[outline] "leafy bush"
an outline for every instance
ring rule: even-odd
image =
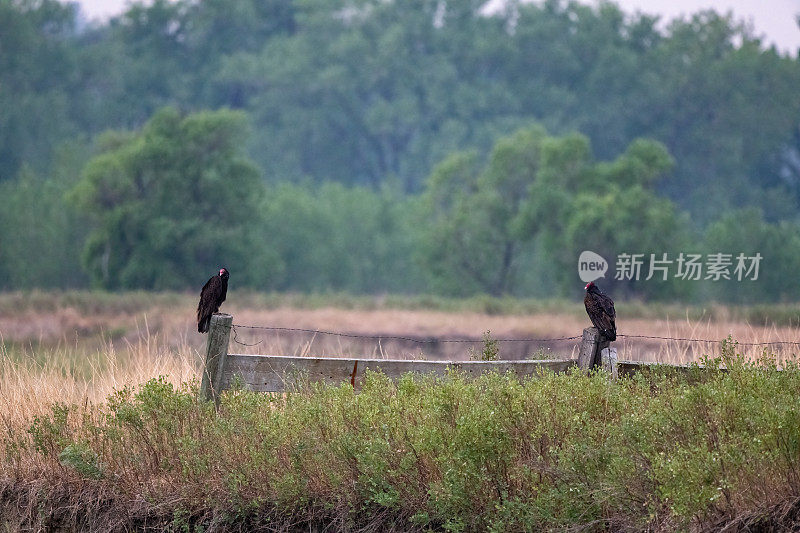
[[[59,455],[59,458],[64,466],[70,466],[84,477],[98,479],[102,477],[102,472],[97,455],[89,446],[84,443],[69,443]]]
[[[206,526],[217,524],[342,524],[344,529],[365,525],[455,531],[558,530],[575,527],[594,529],[701,529],[738,520],[769,520],[769,509],[800,497],[798,462],[800,455],[799,367],[791,363],[780,373],[770,358],[750,364],[735,354],[735,343],[725,345],[722,356],[684,375],[662,368],[611,383],[603,372],[587,376],[575,371],[522,382],[512,375],[489,374],[470,380],[455,372],[442,378],[406,376],[395,383],[379,373],[369,373],[359,394],[349,386],[308,385],[289,395],[259,394],[240,389],[224,393],[218,412],[210,403],[197,401],[197,383],[176,388],[162,378],[116,392],[97,410],[57,405],[49,416],[36,418],[30,426],[29,449],[20,452],[38,465],[28,476],[53,476],[67,465],[60,477],[106,486],[109,491],[152,503],[154,513],[170,510],[163,520]]]

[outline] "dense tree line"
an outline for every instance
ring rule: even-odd
[[[86,24],[73,4],[47,0],[0,0],[0,282],[4,288],[77,286],[179,288],[194,286],[223,259],[238,283],[259,289],[436,292],[458,295],[479,293],[548,296],[574,291],[577,254],[590,248],[613,261],[621,253],[661,254],[762,253],[761,278],[752,283],[608,280],[619,293],[642,297],[785,301],[799,292],[782,282],[800,263],[797,216],[800,197],[800,60],[765,47],[742,23],[707,10],[660,29],[654,16],[626,14],[609,2],[594,8],[570,1],[510,2],[490,13],[480,0],[348,1],[165,0],[131,4],[123,14],[103,24]]]

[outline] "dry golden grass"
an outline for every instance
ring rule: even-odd
[[[194,295],[181,295],[149,301],[139,294],[135,304],[126,303],[124,294],[101,305],[92,305],[91,297],[82,297],[77,305],[62,301],[48,308],[46,297],[34,306],[20,298],[12,307],[7,301],[0,314],[0,413],[7,424],[15,416],[29,417],[54,403],[95,403],[126,384],[136,385],[161,374],[177,385],[199,376],[206,337],[196,332],[194,322]],[[379,308],[345,309],[328,306],[306,308],[261,306],[252,298],[239,305],[234,298],[222,308],[234,316],[234,324],[340,332],[350,334],[474,340],[479,340],[487,330],[494,339],[535,339],[579,336],[589,324],[580,304],[568,312],[500,315],[474,311],[457,312]],[[794,359],[799,345],[748,346],[744,344],[783,341],[800,342],[800,328],[789,326],[758,326],[741,320],[693,319],[687,310],[685,317],[641,318],[621,312],[618,321],[619,334],[626,335],[709,339],[713,342],[668,341],[620,336],[616,344],[620,359],[680,364],[719,354],[719,341],[728,337],[742,343],[738,352],[755,359],[766,351],[781,360]],[[481,343],[419,343],[411,341],[332,336],[323,333],[237,328],[231,342],[230,352],[293,355],[355,356],[395,358],[468,359],[470,348],[480,350]],[[546,342],[500,343],[500,357],[512,359],[531,357],[576,358],[578,340]]]
[[[61,342],[53,346],[42,344],[17,347],[0,346],[0,416],[7,428],[29,420],[34,416],[47,412],[53,404],[94,404],[102,401],[110,394],[126,385],[143,383],[155,376],[166,375],[175,384],[190,381],[197,376],[200,365],[199,352],[187,344],[176,349],[165,344],[157,334],[143,336],[136,343],[107,341],[97,349],[81,347],[80,343],[71,345]]]
[[[545,314],[500,316],[474,312],[453,313],[437,311],[371,310],[347,310],[324,308],[312,310],[283,309],[263,310],[244,309],[231,311],[236,324],[315,329],[370,335],[374,334],[465,339],[479,339],[486,330],[496,339],[541,339],[580,336],[583,328],[591,326],[587,317],[573,314]],[[697,361],[705,355],[718,355],[721,341],[729,337],[740,343],[739,352],[753,358],[763,355],[765,348],[779,359],[793,358],[800,348],[800,328],[774,325],[760,326],[743,321],[679,318],[638,318],[622,314],[617,320],[620,337],[616,344],[620,359],[682,364]],[[577,346],[577,340],[537,344],[552,351],[556,358],[571,357]],[[281,333],[252,330],[239,330],[239,338],[248,344],[281,336]],[[314,339],[326,355],[336,355],[341,338]],[[706,339],[713,342],[692,342],[628,337],[624,335],[700,339]],[[454,359],[467,358],[467,345],[457,345],[451,350]],[[523,355],[514,351],[514,343],[502,343],[501,356],[505,352],[515,359]],[[231,348],[247,353],[261,353],[258,349],[234,344]],[[764,343],[777,341],[799,343],[750,346],[749,343]],[[413,355],[414,350],[406,350],[390,355],[404,357]],[[372,344],[375,351],[376,342],[367,340],[364,345]],[[537,342],[530,342],[525,346],[530,349]],[[420,348],[425,351],[424,343]]]

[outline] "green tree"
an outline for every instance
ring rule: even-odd
[[[765,221],[763,213],[758,208],[747,208],[726,214],[710,225],[705,232],[703,251],[707,254],[730,254],[729,281],[722,277],[715,281],[709,280],[705,288],[708,296],[718,301],[744,303],[764,302],[768,301],[793,302],[800,298],[800,286],[794,280],[800,268],[800,230],[797,223],[786,222],[772,223]],[[760,253],[757,277],[754,270],[748,273],[753,261],[747,258],[754,257]],[[739,254],[743,254],[745,270],[740,273],[736,271]]]
[[[422,289],[421,275],[410,264],[413,251],[417,245],[418,230],[411,223],[416,200],[387,188],[378,192],[362,187],[348,187],[331,182],[317,187],[284,183],[270,188],[263,207],[265,226],[260,232],[262,246],[271,250],[280,262],[281,268],[269,282],[270,288],[281,290],[321,291],[342,290],[356,293],[407,292]]]
[[[550,167],[561,171],[550,175],[565,176],[550,184],[562,187],[562,198],[568,197],[560,212],[559,231],[548,240],[548,249],[559,267],[559,279],[564,291],[576,287],[577,260],[581,251],[590,250],[600,254],[610,263],[603,285],[618,295],[636,295],[640,297],[676,297],[687,289],[669,274],[664,282],[662,272],[655,270],[650,280],[650,257],[660,260],[672,258],[690,243],[688,217],[680,213],[673,202],[656,194],[654,189],[674,166],[674,161],[662,144],[651,140],[637,139],[629,145],[625,152],[611,162],[594,162],[589,164],[585,158],[589,148],[580,152],[584,158],[578,172],[566,172],[568,161],[565,154],[555,159]],[[641,274],[638,279],[614,279],[616,257],[620,254],[644,254]],[[566,191],[575,191],[570,198]]]
[[[41,288],[72,288],[85,286],[87,282],[86,275],[81,269],[80,246],[86,235],[83,217],[70,208],[64,198],[67,187],[71,186],[72,180],[53,177],[46,179],[38,176],[28,169],[23,168],[16,179],[0,183],[0,197],[2,201],[0,212],[0,228],[5,228],[0,238],[0,287],[6,290],[15,290]]]
[[[508,102],[514,99],[501,83],[494,82],[496,60],[502,56],[499,37],[504,32],[502,20],[481,14],[482,1],[466,0],[445,3],[429,0],[417,0],[407,3],[360,0],[356,2],[305,2],[298,11],[296,32],[271,38],[256,57],[233,57],[224,70],[230,84],[258,88],[246,104],[260,130],[270,133],[256,142],[259,161],[270,174],[300,180],[307,177],[373,186],[376,190],[385,179],[399,179],[406,191],[416,191],[434,163],[458,148],[471,145],[489,146],[496,134],[508,129],[507,123],[517,121]]]
[[[83,262],[94,283],[105,288],[137,288],[158,289],[195,287],[220,266],[228,266],[237,284],[257,286],[268,278],[272,266],[263,252],[253,247],[255,223],[263,192],[257,169],[243,153],[242,146],[245,136],[245,117],[241,113],[224,110],[183,115],[170,107],[160,111],[137,132],[109,132],[101,140],[100,153],[87,164],[80,181],[71,193],[74,204],[96,222],[84,247]]]
[[[480,169],[480,159],[476,152],[462,152],[451,155],[436,167],[428,180],[423,196],[426,230],[420,255],[422,263],[431,273],[436,289],[450,294],[465,295],[481,292],[496,295],[510,293],[514,288],[519,259],[527,240],[520,230],[520,221],[530,201],[530,188],[541,166],[540,150],[547,133],[539,126],[534,126],[498,140],[484,169]]]
[[[24,165],[38,173],[46,173],[52,156],[62,142],[75,136],[77,130],[71,116],[70,99],[79,86],[76,70],[75,5],[65,5],[57,0],[0,0],[0,98],[0,181],[13,179]]]
[[[660,187],[660,191],[691,211],[696,221],[706,223],[716,219],[727,210],[747,205],[756,205],[778,218],[795,216],[800,195],[797,183],[784,179],[786,158],[800,111],[796,88],[800,83],[800,60],[782,55],[774,49],[766,49],[745,24],[711,11],[703,11],[685,19],[673,21],[668,28],[668,36],[650,55],[649,95],[641,101],[647,106],[639,111],[643,127],[636,133],[658,139],[665,143],[678,162],[674,178]]]
[[[624,189],[612,184],[606,191],[578,195],[574,199],[561,241],[562,245],[560,259],[563,275],[559,278],[565,291],[571,286],[573,294],[582,286],[577,277],[577,261],[580,253],[586,249],[601,254],[609,263],[609,270],[600,284],[616,296],[628,296],[666,298],[673,298],[687,294],[690,290],[686,283],[675,278],[675,264],[667,265],[666,281],[662,270],[654,269],[651,276],[650,268],[652,259],[674,261],[680,252],[685,250],[690,243],[688,229],[688,219],[680,214],[672,202],[658,196],[638,184]],[[615,279],[616,258],[622,254],[642,254],[642,264],[640,272],[629,279]],[[654,262],[653,267],[665,266]]]
[[[668,253],[680,248],[687,240],[687,221],[669,200],[658,197],[652,189],[674,164],[664,146],[654,141],[641,139],[634,141],[621,156],[610,162],[594,162],[589,139],[579,134],[551,137],[541,126],[534,126],[498,140],[483,170],[477,153],[457,153],[438,165],[430,177],[423,196],[426,232],[421,253],[423,264],[430,271],[439,290],[460,295],[481,292],[498,295],[532,290],[520,285],[519,271],[525,267],[550,263],[550,268],[541,271],[541,277],[559,281],[550,294],[560,291],[568,293],[576,286],[577,258],[581,251],[588,249],[610,258],[621,252],[636,253]],[[626,284],[618,284],[621,290],[642,295],[675,294],[675,286]]]

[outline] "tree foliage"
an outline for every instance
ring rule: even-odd
[[[576,1],[507,2],[492,10],[479,0],[292,0],[189,0],[133,2],[108,22],[86,23],[75,4],[48,0],[0,0],[0,178],[4,194],[0,223],[0,273],[21,272],[24,239],[14,239],[14,221],[25,219],[24,204],[39,193],[50,214],[36,217],[56,229],[36,228],[30,241],[51,259],[6,283],[11,286],[82,284],[86,277],[59,275],[59,269],[78,272],[74,249],[84,249],[84,265],[94,283],[108,287],[193,287],[224,260],[238,283],[281,290],[436,291],[452,294],[558,294],[572,291],[575,253],[586,247],[609,255],[636,245],[637,252],[706,249],[708,236],[734,232],[739,215],[768,235],[786,235],[787,249],[773,252],[792,266],[800,199],[800,57],[767,47],[744,22],[706,10],[661,25],[655,16],[625,13],[611,1],[589,6]],[[790,298],[775,282],[763,282],[764,292],[703,284],[697,295],[723,299]],[[684,297],[685,285],[617,284],[614,290],[645,297]],[[226,206],[217,210],[189,193],[195,186]],[[82,216],[93,220],[86,243]],[[253,127],[246,137],[239,125],[246,118]],[[62,194],[74,186],[70,204]]]
[[[566,293],[574,283],[576,258],[584,250],[591,250],[609,258],[625,252],[672,252],[687,242],[687,223],[673,203],[657,196],[653,189],[674,164],[663,144],[641,139],[634,141],[622,155],[610,162],[595,162],[587,137],[576,134],[553,138],[540,125],[520,130],[497,141],[483,170],[475,153],[455,154],[436,167],[430,178],[424,195],[427,231],[423,251],[424,264],[447,292],[463,295],[478,292],[500,295],[526,291],[516,279],[522,258],[530,255],[533,244],[539,244],[535,252],[549,259],[552,276]],[[651,296],[670,291],[662,289],[647,291]],[[627,292],[637,292],[629,282]]]
[[[69,288],[85,286],[87,277],[81,266],[79,244],[86,237],[85,220],[65,203],[63,199],[68,187],[72,185],[69,180],[46,180],[25,167],[15,180],[0,182],[0,195],[3,207],[0,211],[0,228],[5,228],[0,237],[0,289],[9,290],[40,288]]]
[[[707,289],[709,296],[717,300],[744,303],[770,299],[782,302],[794,302],[800,297],[800,287],[794,280],[800,268],[800,233],[797,225],[784,222],[777,224],[771,224],[765,221],[763,213],[755,207],[729,213],[710,225],[705,232],[703,252],[711,254],[722,253],[731,254],[731,266],[730,279],[723,278],[709,283]],[[763,256],[758,267],[757,278],[743,283],[739,281],[735,272],[736,258],[740,253],[749,258],[759,254]],[[753,278],[757,272],[752,272],[746,278]],[[751,266],[749,260],[745,266]]]
[[[542,127],[533,127],[497,141],[484,168],[480,169],[478,155],[473,152],[455,153],[435,168],[428,181],[423,197],[427,219],[424,224],[427,229],[421,254],[424,267],[430,269],[434,280],[445,292],[461,295],[482,292],[497,295],[508,293],[513,287],[521,250],[527,239],[519,235],[520,218],[530,202],[530,188],[540,166],[540,147],[546,135]]]
[[[140,287],[158,289],[179,288],[196,284],[220,266],[225,265],[244,279],[269,270],[270,266],[253,264],[260,255],[246,248],[253,218],[263,194],[257,169],[241,151],[245,118],[243,114],[225,110],[183,116],[175,109],[167,108],[160,111],[138,132],[110,132],[103,137],[99,154],[90,161],[71,194],[75,205],[96,222],[85,246],[83,261],[95,284],[108,288]]]
[[[59,142],[68,139],[80,130],[70,107],[70,100],[79,90],[77,57],[79,50],[76,43],[75,8],[55,0],[0,0],[0,181],[13,179],[24,165],[37,172],[45,168],[44,161],[55,157]]]
[[[625,13],[612,2],[594,6],[559,1],[512,3],[490,12],[479,0],[388,2],[378,0],[270,2],[216,0],[134,3],[106,25],[78,26],[74,7],[50,0],[39,2],[5,1],[0,5],[8,31],[0,32],[4,50],[24,50],[35,53],[4,54],[3,77],[0,131],[7,137],[0,163],[6,180],[34,156],[44,162],[60,140],[75,134],[140,127],[160,106],[177,105],[194,111],[225,106],[247,110],[259,134],[250,138],[250,154],[272,181],[313,179],[379,187],[386,179],[398,179],[406,192],[420,191],[433,166],[455,151],[476,148],[487,151],[499,137],[535,121],[557,134],[578,130],[587,136],[599,158],[611,159],[639,137],[661,141],[676,160],[674,177],[657,189],[705,224],[730,208],[756,203],[772,217],[787,218],[797,209],[800,193],[797,169],[800,104],[794,92],[800,81],[799,59],[766,47],[744,23],[708,10],[674,21],[661,31],[654,16]],[[705,200],[709,195],[717,199],[710,207]]]
[[[423,290],[422,277],[413,267],[411,257],[416,246],[416,233],[412,225],[415,199],[405,197],[389,188],[378,192],[362,187],[349,188],[337,183],[328,183],[318,187],[285,183],[269,189],[262,208],[264,227],[253,245],[274,253],[281,269],[260,288],[278,290],[371,292],[408,292]]]

